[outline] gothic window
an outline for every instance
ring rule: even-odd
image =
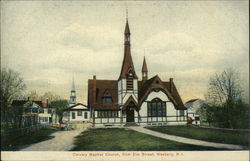
[[[157,98],[153,99],[150,103],[149,101],[147,105],[148,107],[148,116],[151,117],[161,117],[166,116],[166,102],[164,102],[161,100]]]

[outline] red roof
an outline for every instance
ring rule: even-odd
[[[11,105],[14,106],[23,106],[25,104],[30,101],[31,102],[35,103],[41,107],[44,108],[52,108],[46,103],[44,103],[41,101],[25,100],[13,100]]]
[[[89,78],[88,83],[88,106],[97,110],[119,110],[118,103],[118,81],[114,80],[96,80],[96,94],[92,93],[95,91],[93,87],[93,84],[94,80]],[[170,82],[162,82],[158,76],[155,76],[143,83],[141,82],[143,81],[138,81],[138,92],[139,102],[138,100],[139,105],[139,107],[144,100],[145,102],[145,100],[152,90],[158,89],[163,91],[169,98],[173,103],[176,109],[180,110],[184,110],[186,109],[173,82],[172,82],[173,87],[173,91],[171,93],[170,86]],[[112,104],[103,104],[103,97],[105,97],[106,93],[106,91],[108,91],[110,96],[112,99]]]
[[[136,78],[138,78],[135,71],[131,54],[130,44],[129,42],[125,42],[124,51],[124,56],[121,70],[120,74],[119,79],[124,78],[126,78],[128,73],[131,72],[133,73],[133,77]],[[125,29],[125,35],[128,34],[130,35],[129,26],[127,21]]]
[[[94,90],[93,84],[94,80],[92,79],[90,80],[89,78],[88,83],[88,107],[101,110],[119,110],[118,105],[118,84],[116,80],[96,80],[96,90]],[[111,96],[112,102],[111,104],[103,104],[103,97],[105,97],[107,92],[108,91],[110,98]],[[95,91],[95,95],[94,93]]]

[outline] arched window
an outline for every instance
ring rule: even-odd
[[[148,117],[161,117],[166,116],[166,102],[165,102],[158,98],[154,98],[151,102],[148,102]]]

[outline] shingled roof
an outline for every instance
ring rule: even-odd
[[[181,110],[185,110],[186,108],[183,103],[181,99],[173,81],[172,80],[168,82],[161,81],[161,80],[158,75],[157,75],[144,82],[140,81],[138,81],[138,91],[139,102],[140,104],[145,100],[152,90],[157,89],[159,89],[163,91],[169,98],[173,103],[176,109]]]
[[[119,110],[118,105],[118,85],[117,80],[101,80],[89,79],[88,82],[88,106],[97,110]],[[107,96],[107,91],[108,93],[108,94],[112,99],[112,103],[110,104],[103,104],[103,97]]]
[[[30,101],[35,103],[41,107],[44,107],[44,105],[42,101],[38,101],[24,100],[13,100],[11,105],[14,106],[22,106],[28,102]]]
[[[88,82],[88,106],[89,106],[97,110],[119,110],[118,103],[118,94],[117,85],[118,81],[114,80],[96,80],[96,90],[95,91],[94,89],[94,79],[89,79]],[[185,110],[186,108],[183,103],[175,86],[174,82],[170,82],[165,82],[161,81],[159,77],[157,75],[144,82],[140,81],[138,81],[138,88],[139,106],[141,105],[144,100],[145,100],[152,90],[157,89],[159,89],[163,91],[169,98],[173,103],[175,108],[178,110]],[[112,104],[103,104],[103,98],[104,96],[105,98],[107,90],[112,100]],[[173,84],[171,88],[171,83]],[[95,95],[94,93],[96,91]]]
[[[133,73],[133,77],[136,78],[138,78],[136,74],[135,69],[134,67],[132,58],[131,53],[130,45],[129,41],[125,41],[124,48],[124,56],[121,70],[120,74],[119,79],[123,78],[127,78],[126,77],[129,71]],[[128,26],[128,21],[127,21],[125,29],[125,36],[128,35],[130,35],[129,24]]]

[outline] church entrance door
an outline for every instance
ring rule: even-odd
[[[134,109],[130,107],[126,108],[126,122],[134,122]]]

